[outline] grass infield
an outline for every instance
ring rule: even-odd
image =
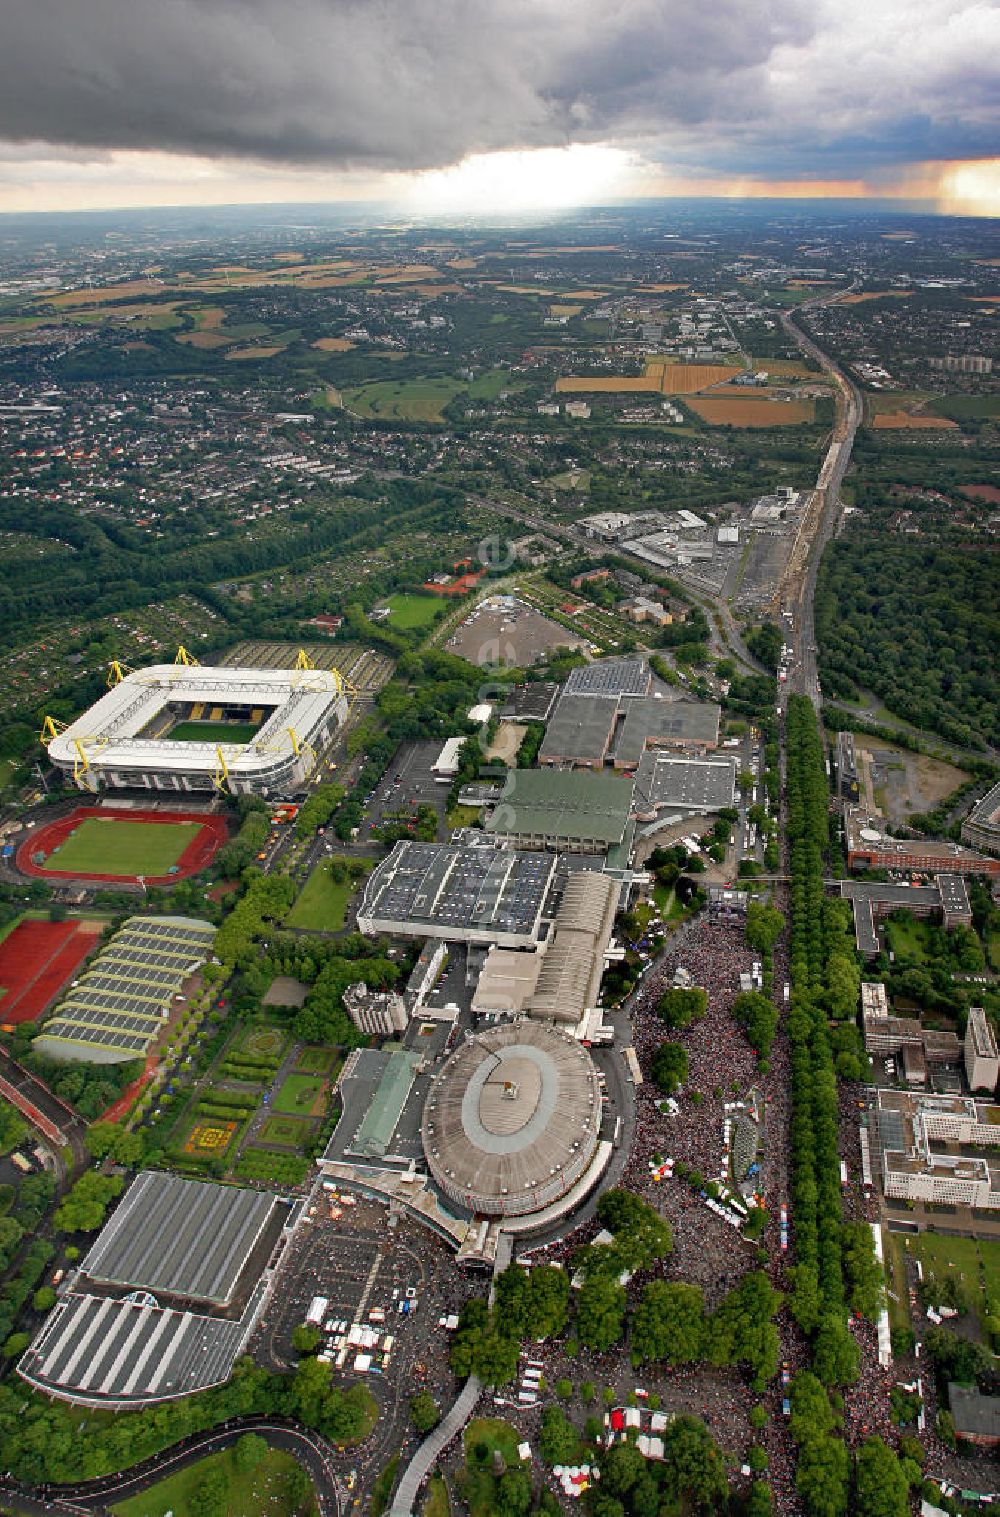
[[[141,874],[151,877],[163,876],[176,864],[201,830],[198,822],[151,823],[91,818],[80,823],[63,843],[44,861],[43,869],[67,873],[96,874],[128,876]]]
[[[252,723],[235,723],[204,721],[186,721],[180,723],[166,734],[166,741],[186,741],[243,744],[249,743],[260,728]]]

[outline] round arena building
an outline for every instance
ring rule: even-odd
[[[433,1083],[422,1114],[422,1140],[429,1167],[440,1189],[455,1203],[477,1214],[516,1217],[538,1211],[561,1199],[585,1173],[596,1153],[602,1116],[600,1086],[589,1051],[553,1025],[524,1019],[469,1037],[448,1059]]]

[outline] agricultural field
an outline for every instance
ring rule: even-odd
[[[914,292],[910,290],[886,289],[846,295],[841,303],[845,305],[856,305],[876,300],[889,298],[898,300],[910,298]]]
[[[991,420],[1000,418],[1000,394],[968,395],[959,394],[937,397],[929,403],[928,410],[936,416],[959,422],[966,420]]]
[[[349,902],[357,886],[349,879],[339,882],[332,878],[330,867],[334,860],[324,860],[319,863],[310,876],[285,919],[284,926],[302,930],[337,932],[343,929]]]
[[[173,728],[165,735],[168,741],[203,742],[245,744],[251,741],[259,729],[258,724],[250,723],[199,721],[183,721]]]
[[[896,412],[882,412],[873,417],[872,426],[877,430],[954,430],[957,424],[948,418],[927,414],[898,411]]]
[[[294,1457],[282,1451],[270,1449],[251,1471],[240,1470],[234,1450],[227,1450],[200,1460],[139,1494],[116,1503],[111,1509],[116,1517],[165,1517],[169,1512],[175,1517],[196,1517],[206,1508],[199,1498],[203,1485],[223,1482],[225,1510],[248,1517],[305,1517],[305,1513],[314,1509],[311,1484]]]
[[[272,345],[270,346],[252,346],[231,350],[225,355],[226,361],[252,361],[269,359],[283,350],[282,345]]]
[[[203,828],[196,822],[136,822],[90,818],[79,823],[62,844],[47,857],[41,867],[46,871],[70,874],[128,877],[140,874],[152,878],[163,876],[176,864]]]
[[[407,593],[399,593],[390,597],[385,603],[391,611],[391,626],[405,630],[420,629],[432,626],[442,608],[443,603],[440,597],[429,594]]]
[[[712,426],[730,426],[742,428],[764,428],[790,426],[814,422],[815,409],[812,401],[778,401],[767,398],[750,396],[742,397],[737,393],[730,395],[701,396],[687,399],[686,403],[703,421]]]

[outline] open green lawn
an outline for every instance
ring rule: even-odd
[[[406,630],[430,626],[442,610],[444,603],[441,598],[430,594],[408,593],[401,593],[391,596],[385,604],[392,610],[390,626]]]
[[[422,1517],[449,1517],[450,1511],[450,1504],[447,1485],[443,1477],[439,1473],[432,1476],[428,1486],[427,1493],[422,1510]]]
[[[381,381],[343,390],[344,406],[356,415],[366,419],[381,419],[438,422],[444,421],[443,408],[465,387],[457,380],[442,377],[434,379],[391,381]]]
[[[311,1137],[313,1130],[312,1120],[296,1117],[275,1115],[267,1118],[262,1125],[258,1136],[262,1143],[279,1144],[290,1148],[299,1149]]]
[[[964,1307],[981,1319],[986,1313],[988,1298],[1000,1306],[1000,1241],[975,1239],[923,1232],[917,1236],[907,1236],[901,1244],[912,1257],[919,1258],[923,1266],[925,1280],[932,1277],[939,1280],[950,1279],[957,1282]]]
[[[296,1062],[296,1071],[311,1074],[322,1074],[332,1078],[339,1065],[339,1059],[333,1049],[317,1046],[308,1046],[301,1050]]]
[[[318,1076],[290,1074],[284,1080],[273,1103],[273,1110],[277,1113],[301,1116],[309,1116],[323,1089],[324,1079]]]
[[[199,822],[147,823],[95,818],[89,818],[78,825],[66,840],[43,864],[43,868],[72,873],[131,876],[141,874],[152,877],[164,875],[174,865],[202,829]]]
[[[333,859],[320,863],[313,871],[285,919],[284,926],[314,931],[340,931],[344,926],[348,904],[356,887],[349,879],[340,884],[331,878],[330,867]]]
[[[887,921],[885,925],[888,946],[898,959],[907,959],[919,964],[928,963],[924,925],[921,921],[914,919],[908,921],[893,918]]]
[[[251,723],[200,721],[186,721],[180,723],[165,735],[168,741],[218,742],[245,744],[250,742],[259,729],[258,725]]]
[[[117,1517],[163,1517],[170,1511],[174,1517],[196,1517],[199,1510],[196,1493],[207,1478],[220,1471],[226,1481],[225,1512],[247,1517],[294,1517],[310,1508],[312,1486],[301,1479],[300,1467],[291,1455],[271,1449],[252,1472],[239,1472],[232,1450],[212,1455],[171,1476],[142,1493],[115,1504],[112,1508]]]

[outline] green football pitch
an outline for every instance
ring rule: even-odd
[[[196,741],[201,742],[246,744],[250,742],[260,728],[256,725],[251,723],[235,723],[204,721],[186,721],[180,723],[166,734],[166,741]]]
[[[43,869],[71,873],[133,876],[139,874],[155,877],[164,875],[174,866],[202,828],[200,822],[150,823],[91,818],[80,823],[59,848],[55,850],[43,864]]]

